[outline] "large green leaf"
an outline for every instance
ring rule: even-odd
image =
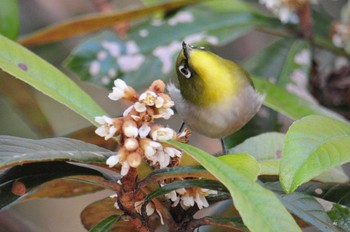
[[[67,176],[78,175],[92,175],[103,176],[99,172],[89,168],[81,167],[63,162],[42,162],[38,163],[32,163],[20,165],[10,168],[0,173],[0,209],[8,208],[9,207],[16,203],[21,199],[31,193],[32,190],[39,185],[54,179]]]
[[[339,115],[315,103],[310,102],[289,92],[283,88],[272,83],[262,78],[257,77],[253,77],[254,84],[260,93],[265,93],[266,95],[264,105],[281,113],[290,118],[295,119],[299,119],[305,116],[316,114],[323,115],[339,119],[343,119]]]
[[[252,231],[297,231],[301,231],[291,216],[278,199],[273,193],[265,189],[253,181],[248,179],[238,171],[231,168],[223,162],[216,158],[192,146],[173,141],[169,142],[169,143],[189,154],[195,159],[226,186],[230,192],[235,205],[243,219],[244,224]]]
[[[0,12],[0,34],[1,34],[13,40],[17,39],[19,28],[19,15],[18,4],[17,0],[6,0],[1,3]]]
[[[323,116],[312,115],[295,122],[289,129],[286,135],[285,144],[283,150],[280,166],[280,178],[282,185],[286,192],[293,192],[299,185],[308,181],[314,177],[325,171],[350,161],[350,124],[345,122]]]
[[[12,166],[26,163],[50,161],[66,160],[69,161],[76,161],[84,163],[104,163],[109,156],[114,154],[114,152],[108,150],[100,147],[77,140],[65,138],[54,138],[38,140],[29,139],[10,136],[0,136],[0,170]]]
[[[236,153],[238,154],[225,155],[218,157],[219,160],[225,163],[225,164],[233,169],[238,171],[247,178],[253,181],[255,181],[259,173],[260,169],[259,163],[257,161],[254,157],[248,154],[240,154]]]
[[[279,160],[282,153],[285,138],[285,134],[276,132],[267,132],[247,139],[244,142],[229,150],[229,153],[244,153],[249,154],[256,158],[260,165],[260,175],[279,175]],[[312,179],[324,182],[331,182],[344,183],[350,180],[349,178],[341,167],[336,167],[329,170]]]
[[[127,34],[127,40],[121,38],[114,32],[104,32],[80,45],[75,49],[66,62],[67,67],[74,71],[84,80],[90,81],[98,85],[110,88],[116,76],[126,80],[128,84],[136,88],[144,86],[150,83],[156,78],[166,79],[174,75],[173,68],[175,56],[181,49],[181,41],[185,40],[189,43],[194,44],[202,43],[216,45],[226,43],[235,39],[253,29],[254,26],[266,25],[275,22],[269,18],[264,17],[246,3],[236,0],[219,0],[214,3],[209,1],[204,1],[200,4],[196,4],[185,8],[168,17],[155,19],[141,23],[129,30]],[[124,63],[129,60],[128,66]]]
[[[28,50],[21,46],[0,35],[0,76],[2,71],[23,81],[57,101],[65,105],[94,124],[94,117],[100,115],[105,115],[106,113],[98,106],[96,102],[71,80],[61,72],[50,64]]]

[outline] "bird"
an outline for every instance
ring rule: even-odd
[[[260,93],[256,90],[248,72],[244,68],[232,61],[223,58],[207,50],[203,47],[198,47],[188,44],[184,41],[182,44],[182,48],[177,57],[175,66],[178,82],[176,86],[174,83],[168,83],[167,88],[168,92],[175,104],[176,111],[177,111],[185,123],[191,130],[208,137],[220,139],[223,147],[223,153],[226,153],[223,138],[241,129],[259,110],[264,100],[265,95]]]

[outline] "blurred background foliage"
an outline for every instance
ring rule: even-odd
[[[62,70],[85,90],[111,115],[118,115],[124,110],[107,99],[107,94],[115,78],[121,78],[137,89],[143,89],[155,79],[174,80],[173,62],[183,40],[194,45],[205,46],[224,57],[235,61],[245,67],[251,74],[262,77],[313,104],[322,105],[337,112],[349,119],[350,95],[350,68],[348,60],[350,51],[349,34],[349,8],[346,0],[331,1],[321,0],[312,5],[312,27],[305,22],[293,23],[282,23],[257,0],[242,1],[234,0],[202,1],[170,1],[152,0],[134,1],[111,0],[69,1],[35,0],[29,1],[23,0],[13,1],[7,0],[0,9],[0,20],[7,23],[0,25],[0,32],[13,40],[17,40],[32,51]],[[91,130],[85,128],[91,124],[70,110],[16,79],[0,73],[0,134],[32,138],[40,138],[69,135],[90,142],[99,143]],[[84,206],[91,201],[88,196],[79,200],[66,200],[64,204],[76,204],[78,209],[69,216],[59,213],[65,210],[60,200],[47,206],[36,206],[45,203],[32,201],[15,207],[12,211],[37,224],[32,226],[34,231],[42,231],[38,227],[49,228],[51,232],[60,227],[53,225],[53,217],[62,224],[77,216]],[[240,131],[226,139],[229,148],[250,137],[268,131],[286,131],[292,120],[268,108],[264,107],[254,119]],[[209,152],[215,152],[219,149],[218,142],[195,134],[191,139],[191,143]],[[75,231],[83,231],[78,218],[75,224],[65,225]],[[180,120],[176,118],[170,124],[175,128],[180,125]],[[33,219],[36,215],[31,212],[34,207],[39,218]],[[5,215],[1,218],[18,217],[14,215]],[[50,216],[44,216],[48,210]]]

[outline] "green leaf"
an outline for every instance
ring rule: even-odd
[[[184,166],[182,167],[170,167],[158,169],[152,171],[147,178],[156,179],[163,179],[161,180],[177,177],[182,177],[180,176],[187,177],[200,177],[204,175],[207,171],[203,167],[199,166]]]
[[[12,166],[27,163],[61,160],[76,161],[84,163],[91,163],[93,162],[104,163],[108,157],[114,154],[114,152],[108,150],[100,147],[77,140],[65,138],[54,138],[38,140],[29,139],[10,136],[0,136],[0,170]]]
[[[260,167],[259,164],[253,156],[246,154],[234,154],[232,155],[225,155],[218,157],[218,159],[225,163],[228,166],[238,171],[247,178],[253,181],[255,181],[260,171]]]
[[[332,223],[330,219],[326,213],[323,207],[315,198],[309,195],[313,195],[317,197],[323,197],[320,195],[316,196],[315,191],[317,189],[317,191],[323,191],[318,188],[315,188],[315,186],[329,186],[334,184],[313,183],[309,183],[298,188],[297,191],[291,194],[285,194],[279,182],[271,182],[267,183],[264,183],[264,186],[273,191],[279,196],[283,204],[294,214],[304,221],[307,222],[322,231],[339,231]]]
[[[293,123],[287,132],[280,165],[280,179],[283,187],[286,192],[293,192],[299,185],[308,181],[314,177],[331,168],[345,163],[350,161],[350,153],[348,152],[350,149],[350,124],[323,116],[312,115],[304,118]]]
[[[231,168],[223,162],[216,158],[192,146],[174,141],[171,141],[170,144],[182,150],[187,153],[195,159],[226,186],[230,192],[236,207],[242,217],[244,224],[252,231],[294,231],[301,231],[291,216],[278,199],[272,192],[265,189],[256,183],[247,178],[238,171]],[[275,223],[277,221],[280,223]]]
[[[229,153],[235,154],[236,153],[244,153],[252,155],[258,161],[262,161],[273,160],[277,159],[281,156],[283,144],[284,142],[285,136],[283,133],[275,132],[268,132],[250,138],[244,141],[244,142],[229,150]]]
[[[300,88],[306,88],[307,79],[310,69],[311,59],[310,50],[307,42],[304,40],[288,37],[280,39],[263,48],[245,62],[244,66],[249,73],[271,79],[277,84],[281,86],[285,86],[290,82]],[[305,80],[301,80],[300,76],[295,80],[291,80],[293,73],[296,69],[304,74]],[[303,57],[299,56],[303,54]]]
[[[4,35],[10,39],[14,40],[17,38],[19,30],[19,15],[18,4],[17,0],[6,0],[1,3],[0,12],[0,34]]]
[[[303,193],[314,196],[318,198],[323,199],[327,201],[341,204],[350,207],[350,184],[348,183],[341,184],[335,183],[322,183],[318,182],[310,181],[298,187],[295,191]],[[284,191],[281,186],[280,182],[268,182],[263,185],[273,191],[280,194],[284,194]]]
[[[335,183],[326,183],[310,182],[312,183],[307,183],[299,187],[296,191],[301,191],[322,199],[350,207],[350,184],[348,183],[341,184]]]
[[[289,52],[278,79],[278,85],[284,86],[293,85],[301,91],[305,91],[305,93],[309,94],[308,89],[308,85],[307,85],[309,78],[309,74],[311,66],[312,61],[311,60],[311,52],[308,43],[304,40],[295,40],[290,46]],[[299,74],[295,72],[301,73]]]
[[[247,139],[244,142],[229,150],[230,153],[244,153],[249,154],[256,158],[260,165],[260,171],[259,175],[279,175],[279,160],[282,153],[285,137],[284,133],[274,132],[267,132]],[[341,167],[336,167],[322,173],[318,176],[312,179],[324,182],[331,182],[344,183],[350,180],[349,178]]]
[[[24,197],[34,189],[37,186],[48,181],[58,178],[75,175],[93,175],[102,176],[102,174],[94,170],[89,168],[81,167],[63,162],[42,162],[38,163],[23,164],[13,167],[6,170],[0,173],[0,209],[8,208],[17,202]]]
[[[270,78],[277,82],[278,80],[284,64],[288,55],[290,46],[295,40],[295,38],[287,37],[273,42],[267,46],[258,51],[252,56],[245,61],[243,65],[247,71],[253,75],[261,76],[266,78]]]
[[[84,117],[92,123],[96,125],[94,121],[94,116],[105,115],[107,114],[98,106],[96,102],[71,80],[57,69],[39,57],[28,50],[0,35],[0,73],[4,72],[23,81],[57,101],[65,105],[83,117]]]
[[[56,24],[40,30],[32,34],[20,39],[20,43],[24,45],[31,45],[42,44],[59,41],[74,36],[84,33],[91,32],[114,25],[119,22],[126,22],[124,21],[139,19],[137,18],[148,16],[156,12],[168,10],[174,10],[177,8],[197,2],[199,0],[187,0],[183,1],[168,2],[156,5],[123,11],[110,12],[103,14],[94,14],[81,16],[62,22]]]
[[[323,207],[315,198],[302,193],[296,193],[281,196],[281,200],[284,205],[294,214],[300,218],[304,221],[314,226],[321,231],[328,232],[332,231],[333,232],[339,231],[332,223],[332,222],[325,211]]]
[[[350,231],[350,209],[346,207],[340,206],[342,205],[335,204],[331,210],[331,211],[328,212],[329,217],[331,218],[334,223],[334,224],[343,229],[345,230],[343,231]]]
[[[126,80],[127,83],[137,89],[145,86],[152,82],[156,77],[165,80],[174,75],[173,65],[175,62],[175,57],[181,49],[181,41],[185,40],[189,43],[194,44],[208,44],[217,45],[226,43],[235,39],[252,30],[254,26],[270,24],[272,19],[263,16],[247,4],[241,1],[233,0],[218,0],[213,4],[208,1],[203,1],[203,3],[190,6],[178,11],[170,17],[161,19],[153,19],[139,24],[130,29],[127,35],[127,40],[121,38],[114,32],[104,32],[90,39],[75,49],[66,61],[65,65],[80,76],[84,80],[86,80],[107,88],[111,88],[113,81],[116,77]],[[226,7],[214,7],[213,5],[221,5]],[[113,47],[113,49],[108,49],[108,47]],[[128,59],[133,61],[126,62]]]
[[[187,180],[177,181],[169,183],[147,195],[144,200],[147,201],[151,200],[154,198],[161,196],[174,190],[180,189],[183,188],[191,188],[195,187],[208,189],[220,191],[227,192],[227,190],[224,185],[217,181],[208,179],[189,179]]]
[[[99,223],[89,230],[91,232],[106,232],[110,230],[114,224],[120,220],[121,218],[121,216],[119,215],[112,215],[108,217],[99,222]]]
[[[268,132],[246,139],[245,141],[229,150],[229,153],[244,153],[252,155],[259,163],[260,168],[259,175],[278,175],[279,167],[279,158],[281,155],[284,142],[285,135],[283,133],[275,132]]]
[[[343,118],[335,113],[319,105],[310,102],[289,92],[283,88],[261,78],[253,77],[254,84],[260,93],[265,93],[266,95],[264,105],[283,114],[288,117],[295,119],[299,119],[306,116],[316,114],[323,115],[343,120]]]

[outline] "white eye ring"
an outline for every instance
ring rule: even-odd
[[[190,78],[191,76],[191,71],[183,65],[180,65],[178,69],[179,69],[179,70],[183,75],[184,76],[187,78]]]

